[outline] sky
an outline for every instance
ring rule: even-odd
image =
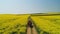
[[[12,13],[15,14],[13,13],[17,14],[30,13],[38,13],[51,12],[60,12],[60,0],[0,0],[0,14],[3,13],[9,13],[7,14],[11,13],[10,14]]]

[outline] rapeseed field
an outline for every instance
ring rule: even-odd
[[[35,16],[31,16],[32,20],[38,29],[39,33],[40,34],[60,34],[60,15],[54,15],[52,16],[53,15],[48,16],[50,15],[46,16],[48,15],[44,16],[40,15],[41,16],[37,16],[33,15]]]
[[[0,17],[0,34],[25,34],[26,32],[26,25],[28,20],[28,16],[30,15],[15,15],[11,14],[13,15],[8,14],[4,15],[6,14],[1,14]]]
[[[28,22],[28,20],[29,16],[31,20],[35,26],[37,30],[38,34],[60,34],[60,15],[53,15],[47,16],[49,15],[43,15],[43,16],[39,14],[39,15],[34,14],[36,15],[26,14],[0,14],[0,34],[26,34],[26,31],[27,27],[26,26]]]

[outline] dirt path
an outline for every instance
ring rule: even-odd
[[[31,34],[31,28],[29,27],[27,27],[27,34]]]
[[[33,25],[31,20],[29,19],[27,26],[27,34],[38,34],[36,30],[34,25]]]
[[[34,26],[33,28],[28,27],[27,30],[27,34],[38,34]]]

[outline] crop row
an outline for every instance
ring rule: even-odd
[[[38,27],[40,31],[41,28],[41,30],[49,33],[50,34],[60,34],[60,25],[56,24],[59,22],[60,22],[59,20],[54,21],[52,20],[59,19],[60,19],[59,15],[58,17],[56,16],[33,16],[31,17],[33,22],[34,24],[35,22],[36,27]],[[41,32],[39,33],[41,34]]]

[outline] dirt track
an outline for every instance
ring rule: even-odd
[[[33,28],[28,27],[27,30],[27,34],[38,34],[34,26]]]

